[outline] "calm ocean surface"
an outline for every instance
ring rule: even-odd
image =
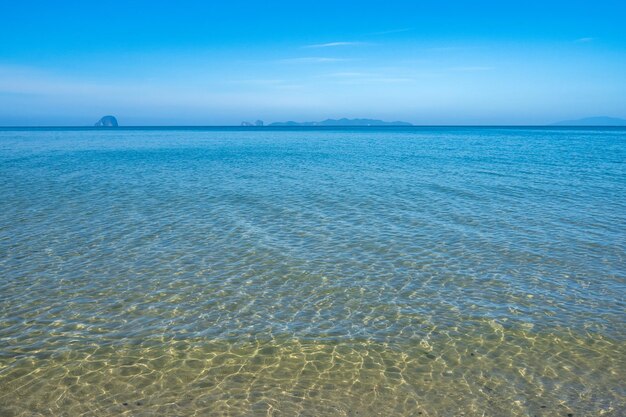
[[[210,415],[345,416],[626,416],[626,129],[418,128],[310,129],[0,129],[0,416]]]

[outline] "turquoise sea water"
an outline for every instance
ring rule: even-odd
[[[487,128],[223,129],[2,129],[0,137],[0,416],[150,415],[413,416],[624,416],[626,411],[626,129]]]

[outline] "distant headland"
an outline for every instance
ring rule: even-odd
[[[601,116],[596,117],[590,117],[572,120],[562,121],[551,124],[554,126],[626,126],[626,119],[617,118],[613,117]]]
[[[268,125],[272,127],[289,126],[412,126],[411,123],[399,121],[387,122],[381,120],[371,119],[354,119],[343,118],[339,119],[328,119],[317,122],[296,122],[292,121],[272,123]]]

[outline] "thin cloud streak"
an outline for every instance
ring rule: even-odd
[[[323,63],[344,62],[349,60],[341,58],[319,57],[301,57],[299,58],[291,58],[278,60],[278,62],[291,64],[306,63],[310,64],[313,63]]]
[[[496,68],[489,66],[461,66],[459,67],[454,67],[448,68],[449,71],[462,72],[473,72],[490,71]]]
[[[382,73],[354,72],[335,72],[337,73],[324,74],[317,77],[324,78],[334,83],[343,84],[369,84],[392,83],[401,83],[414,82],[417,80],[410,76],[400,76],[402,75],[395,76],[390,74],[386,75]]]
[[[333,42],[318,44],[306,45],[305,48],[327,48],[331,47],[352,46],[357,46],[368,45],[368,43],[362,42],[350,42],[342,41],[340,42]]]
[[[416,81],[414,78],[400,78],[388,77],[366,78],[355,78],[338,79],[335,84],[352,85],[361,85],[384,84],[412,83]]]
[[[587,43],[591,42],[595,40],[595,38],[591,37],[582,37],[584,38],[580,38],[575,41],[577,43]]]
[[[364,77],[368,77],[377,76],[377,74],[370,73],[364,72],[337,72],[333,73],[321,75],[321,77],[336,78],[345,78]]]
[[[242,79],[240,80],[235,80],[227,81],[225,82],[236,84],[248,84],[269,85],[277,85],[284,84],[286,80],[278,79]]]

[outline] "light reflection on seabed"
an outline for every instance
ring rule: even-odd
[[[594,407],[598,414],[617,415],[623,374],[624,346],[600,339],[530,335],[524,332],[491,332],[484,327],[485,334],[458,338],[443,333],[432,336],[431,341],[397,346],[366,341],[343,343],[302,342],[297,340],[271,340],[238,344],[224,342],[152,340],[133,346],[94,347],[90,349],[68,350],[51,355],[33,351],[28,357],[3,363],[1,404],[5,415],[58,415],[60,411],[68,415],[143,415],[224,415],[268,414],[283,415],[480,415],[565,415],[575,413],[580,404]]]

